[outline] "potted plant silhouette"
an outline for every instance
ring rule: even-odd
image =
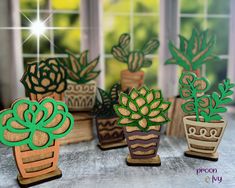
[[[99,141],[98,145],[100,149],[104,150],[116,148],[123,147],[127,145],[125,139],[123,131],[123,128],[117,125],[117,120],[118,118],[113,108],[113,105],[118,104],[118,99],[121,88],[120,84],[114,84],[110,90],[111,91],[107,92],[99,88],[98,89],[98,93],[96,98],[96,102],[93,111],[94,116],[95,115],[96,119],[96,123],[97,133]]]
[[[64,91],[65,91],[67,87],[67,83],[66,78],[67,76],[66,71],[64,67],[58,60],[58,59],[53,58],[49,58],[44,61],[28,63],[26,69],[26,70],[21,80],[21,81],[25,88],[31,100],[34,100],[39,101],[44,98],[47,97],[51,97],[55,99],[56,100],[64,101]]]
[[[130,34],[126,33],[125,33],[120,36],[119,41],[117,45],[113,46],[111,52],[115,59],[116,59],[121,62],[126,63],[128,67],[128,70],[123,70],[121,73],[121,81],[122,91],[126,91],[128,88],[132,90],[133,87],[138,88],[143,85],[144,79],[144,73],[145,72],[141,71],[141,68],[149,67],[152,65],[152,61],[145,56],[152,53],[159,47],[159,43],[158,39],[152,39],[147,42],[141,50],[138,50],[130,51]]]
[[[121,93],[119,99],[119,104],[115,105],[114,108],[118,116],[119,116],[118,125],[124,128],[125,139],[126,138],[130,153],[128,156],[126,161],[128,165],[150,165],[157,166],[161,165],[160,157],[157,154],[160,139],[160,135],[161,125],[169,121],[166,115],[167,111],[170,107],[170,103],[164,100],[160,90],[151,90],[144,86],[138,89],[133,88],[129,94]]]
[[[218,87],[218,92],[213,92],[210,96],[203,93],[209,90],[209,85],[208,81],[204,78],[198,78],[194,73],[188,72],[184,72],[179,81],[181,87],[180,90],[180,94],[183,99],[187,100],[182,106],[182,110],[189,115],[183,118],[184,125],[186,137],[188,144],[189,150],[185,152],[186,157],[187,156],[205,159],[216,161],[218,160],[218,154],[217,149],[220,142],[222,138],[226,125],[226,120],[223,119],[219,113],[223,113],[226,112],[226,108],[223,106],[233,101],[230,97],[233,93],[232,89],[235,85],[235,84],[231,84],[229,79],[224,80],[222,84],[221,82]]]
[[[4,110],[0,112],[0,142],[8,146],[13,147],[13,152],[17,167],[20,173],[17,178],[18,182],[21,186],[29,186],[61,177],[62,173],[58,167],[59,149],[59,143],[56,139],[66,136],[72,129],[74,121],[72,116],[68,111],[68,109],[64,102],[57,101],[51,98],[46,98],[39,102],[22,99],[18,100],[12,104],[11,108]]]
[[[90,62],[88,60],[88,51],[85,51],[81,53],[79,58],[76,58],[73,54],[68,52],[68,57],[64,64],[66,68],[68,75],[68,86],[66,91],[65,92],[65,99],[67,104],[70,111],[87,111],[91,110],[94,106],[95,102],[96,88],[96,82],[93,80],[99,75],[100,71],[98,71],[94,70],[98,64],[99,58],[99,57],[96,58]]]
[[[213,50],[215,46],[215,40],[216,42],[215,36],[208,36],[208,30],[200,31],[193,29],[191,36],[189,39],[179,34],[180,43],[180,47],[178,48],[170,41],[168,45],[170,53],[172,57],[168,59],[165,63],[166,65],[170,64],[174,64],[178,65],[183,68],[183,72],[188,71],[192,72],[199,76],[201,75],[201,69],[202,65],[211,62],[218,61],[219,57],[213,54]],[[181,109],[181,105],[186,101],[179,97],[181,96],[174,96],[167,99],[173,104],[169,110],[168,116],[172,121],[168,123],[167,130],[167,135],[171,136],[184,137],[183,121],[182,121],[185,114]]]

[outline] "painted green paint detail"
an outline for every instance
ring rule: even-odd
[[[67,135],[71,131],[74,124],[74,120],[72,115],[68,111],[68,109],[65,103],[55,100],[51,98],[46,98],[40,102],[35,101],[31,101],[27,99],[21,99],[12,104],[11,109],[7,109],[0,112],[0,142],[8,146],[20,146],[26,144],[33,150],[37,150],[49,147],[55,139],[61,138]],[[47,142],[43,146],[34,145],[33,138],[37,130],[46,134],[48,138]],[[17,136],[21,136],[26,133],[28,133],[27,137],[17,141],[11,141],[4,138],[6,132],[13,135]],[[66,122],[66,130],[59,132],[59,128],[60,129],[64,128]],[[47,107],[50,106],[50,108]]]
[[[88,50],[85,51],[81,53],[79,58],[76,58],[75,55],[69,52],[67,52],[68,56],[69,57],[65,59],[64,64],[66,68],[68,75],[68,79],[78,84],[83,84],[95,79],[100,73],[100,71],[95,70],[96,66],[97,66],[99,61],[99,57],[96,58],[90,62],[89,63],[88,56]]]
[[[119,103],[120,104],[114,105],[115,113],[120,117],[118,121],[118,126],[127,126],[138,127],[142,131],[148,131],[150,126],[157,126],[163,124],[171,120],[167,116],[167,112],[171,104],[170,102],[164,100],[161,91],[159,90],[150,89],[144,86],[138,89],[133,88],[129,94],[121,93],[120,92]]]
[[[179,35],[180,43],[180,47],[178,48],[171,42],[169,42],[168,47],[172,57],[165,62],[165,64],[177,64],[187,71],[193,71],[200,69],[203,64],[219,60],[218,56],[214,55],[212,51],[215,45],[216,41],[216,40],[215,36],[210,36],[212,37],[208,38],[208,30],[202,31],[201,32],[195,29],[193,29],[190,39],[187,39],[183,36]]]
[[[204,94],[205,91],[206,93],[209,89],[209,84],[206,78],[198,78],[194,73],[188,72],[186,72],[181,75],[179,82],[180,84],[180,94],[183,99],[188,100],[181,107],[184,112],[191,115],[195,115],[197,121],[200,121],[200,116],[202,116],[205,122],[207,122],[218,121],[222,119],[220,113],[224,113],[227,109],[223,106],[233,101],[232,100],[230,96],[233,94],[232,88],[235,86],[235,84],[231,83],[229,79],[224,80],[223,83],[218,84],[218,92],[214,92],[210,95]]]
[[[149,67],[152,65],[152,61],[146,58],[146,55],[153,53],[159,46],[159,42],[158,39],[154,38],[150,40],[145,44],[141,50],[138,50],[130,51],[130,34],[126,33],[125,33],[120,36],[118,44],[113,46],[111,52],[115,59],[116,59],[121,62],[126,63],[128,66],[128,70],[131,72],[136,72],[145,67]]]
[[[29,63],[27,65],[26,70],[21,80],[21,81],[25,88],[27,92],[37,94],[43,94],[52,92],[61,93],[65,91],[67,87],[67,75],[66,71],[64,67],[59,61],[58,59],[53,58],[49,58],[44,61]]]
[[[98,93],[97,93],[95,105],[93,109],[92,113],[98,117],[111,117],[116,116],[116,114],[113,108],[113,105],[118,104],[118,101],[119,95],[121,91],[121,85],[117,83],[111,87],[111,88],[109,92],[107,92],[99,88],[98,89]]]

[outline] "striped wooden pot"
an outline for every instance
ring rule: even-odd
[[[135,72],[131,72],[127,70],[123,70],[122,72],[121,70],[121,86],[122,91],[126,91],[129,87],[129,89],[135,88],[138,88],[142,86],[144,81],[144,72],[142,71]]]
[[[117,117],[107,117],[101,118],[97,117],[96,120],[96,125],[98,137],[100,144],[108,144],[123,141],[125,137],[124,138],[123,128],[117,125]]]
[[[160,137],[160,131],[161,127],[160,125],[158,126],[151,126],[147,132],[144,132],[140,130],[136,127],[132,127],[126,126],[128,127],[124,127],[124,131],[128,146],[130,153],[132,159],[148,159],[156,157],[159,145]]]
[[[96,83],[95,81],[91,81],[85,84],[78,84],[69,82],[65,91],[65,101],[70,111],[89,111],[93,108],[95,103],[96,89]]]
[[[196,121],[196,117],[194,116],[187,116],[183,118],[186,137],[188,144],[189,150],[191,151],[208,154],[212,154],[216,152],[219,144],[221,140],[225,129],[227,124],[225,120],[222,120],[218,122],[210,122],[212,123],[204,122],[200,122],[204,120],[202,119],[204,118],[200,117],[201,121]]]
[[[29,96],[30,100],[40,101],[45,98],[48,97],[52,98],[58,101],[62,101],[66,100],[64,98],[64,93],[61,93],[52,92],[43,94],[38,94],[30,93]]]
[[[24,178],[31,178],[43,175],[54,171],[59,167],[57,167],[59,156],[59,142],[55,141],[53,145],[47,148],[39,150],[32,150],[26,145],[14,147],[13,148],[14,155],[17,167],[19,171],[21,176]]]

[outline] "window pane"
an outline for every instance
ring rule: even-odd
[[[157,37],[158,37],[159,25],[159,19],[156,15],[156,17],[152,16],[135,16],[134,19],[134,38],[133,36],[134,48],[135,50],[140,49],[141,49],[146,42],[152,38]],[[149,21],[146,21],[147,20]]]
[[[52,4],[52,8],[56,10],[79,10],[80,0],[51,0]]]
[[[24,9],[37,9],[37,2],[38,0],[20,0],[20,6],[21,10]],[[41,10],[42,9],[46,7],[48,0],[39,0],[39,4]]]
[[[159,12],[160,1],[158,0],[150,0],[146,1],[140,0],[134,0],[134,12],[149,13],[151,12],[157,14],[155,13]]]
[[[227,70],[227,60],[221,60],[216,62],[210,63],[209,62],[206,66],[206,73],[207,77],[209,80],[211,84],[210,92],[217,90],[218,86],[219,83],[226,78]]]
[[[208,0],[208,13],[211,14],[229,14],[230,10],[229,5],[230,7],[230,0]]]
[[[145,73],[145,84],[149,87],[155,89],[157,88],[157,74],[159,66],[159,61],[158,57],[153,57],[155,58],[151,58],[152,62],[153,63],[151,67],[145,68],[143,69]]]
[[[208,18],[208,27],[211,32],[212,33],[216,35],[216,45],[215,50],[214,52],[218,54],[228,54],[228,46],[229,38],[228,40],[229,30],[229,19],[225,18]],[[222,27],[222,31],[221,29]]]
[[[106,54],[110,54],[111,53],[111,49],[113,45],[117,44],[119,38],[122,33],[129,33],[130,31],[130,23],[129,16],[106,16],[103,20],[103,27],[104,35],[105,41],[104,39],[105,52]]]
[[[79,17],[81,17],[77,14],[66,14],[62,13],[64,14],[54,14],[53,17],[53,26],[55,27],[79,27],[80,23],[78,22],[80,22]],[[67,28],[63,28],[65,29]]]
[[[103,6],[104,12],[115,13],[130,13],[130,9],[131,1],[129,0],[103,0]]]
[[[195,0],[191,1],[187,0],[181,0],[181,5],[180,10],[181,8],[181,13],[194,13],[198,14],[200,13],[204,13],[204,6],[206,1],[204,0]]]

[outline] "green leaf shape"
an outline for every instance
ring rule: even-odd
[[[121,92],[119,98],[119,104],[114,105],[114,109],[116,113],[119,117],[118,124],[120,126],[134,126],[138,127],[142,131],[148,131],[150,126],[156,126],[161,125],[171,120],[167,116],[167,112],[171,104],[170,102],[164,100],[160,90],[156,90],[150,89],[146,86],[142,86],[142,87],[138,89],[133,88],[129,94],[124,94],[126,93]]]
[[[172,56],[172,57],[168,59],[165,63],[166,64],[178,64],[178,65],[183,67],[185,71],[194,71],[200,69],[203,64],[212,62],[220,60],[219,57],[213,54],[213,50],[216,42],[216,38],[213,34],[209,39],[208,36],[208,30],[202,31],[198,31],[197,29],[193,29],[191,37],[188,39],[181,35],[179,35],[180,43],[180,47],[178,48],[174,46],[172,42],[169,42],[169,50]]]
[[[68,111],[68,109],[65,103],[55,100],[51,98],[46,98],[39,102],[35,101],[31,101],[27,99],[21,99],[12,104],[11,108],[4,110],[0,112],[0,142],[8,146],[19,146],[27,144],[30,149],[35,150],[43,149],[48,147],[52,144],[55,139],[61,138],[67,135],[72,129],[74,124],[74,120],[72,115]],[[48,138],[43,145],[36,145],[34,142],[34,136],[39,132],[44,133]],[[18,140],[12,140],[10,139],[17,139]]]
[[[68,58],[64,61],[64,65],[68,74],[68,79],[78,84],[84,84],[98,77],[100,73],[100,70],[95,70],[99,62],[99,56],[91,61],[89,63],[88,56],[89,51],[88,50],[84,50],[86,51],[81,52],[80,56],[77,59],[75,55],[68,51],[67,50],[67,54]]]
[[[59,93],[63,93],[67,88],[67,72],[65,68],[61,62],[58,59],[54,58],[49,58],[44,61],[28,63],[26,67],[26,70],[23,75],[21,79],[21,82],[24,86],[26,91],[30,93],[39,94],[51,93],[52,92]]]
[[[229,79],[224,80],[223,83],[218,84],[218,88],[219,92],[214,92],[210,95],[205,94],[201,96],[201,94],[209,90],[209,85],[208,81],[204,78],[198,78],[194,73],[188,72],[186,72],[181,75],[179,82],[180,84],[180,93],[181,97],[187,100],[182,106],[181,106],[184,112],[190,114],[195,114],[196,116],[197,121],[200,121],[200,116],[202,116],[203,117],[205,122],[219,121],[222,118],[220,114],[226,112],[226,108],[223,106],[233,101],[230,97],[233,93],[232,88],[235,87],[235,84],[231,83]]]
[[[141,70],[141,68],[146,67],[144,68],[149,67],[152,65],[152,61],[148,59],[146,59],[146,55],[151,53],[159,47],[159,43],[158,39],[154,38],[148,41],[141,50],[134,50],[130,51],[129,47],[131,36],[130,38],[130,34],[126,33],[125,33],[120,36],[118,44],[114,45],[111,50],[111,52],[114,58],[123,63],[127,64],[129,72],[136,72]]]

